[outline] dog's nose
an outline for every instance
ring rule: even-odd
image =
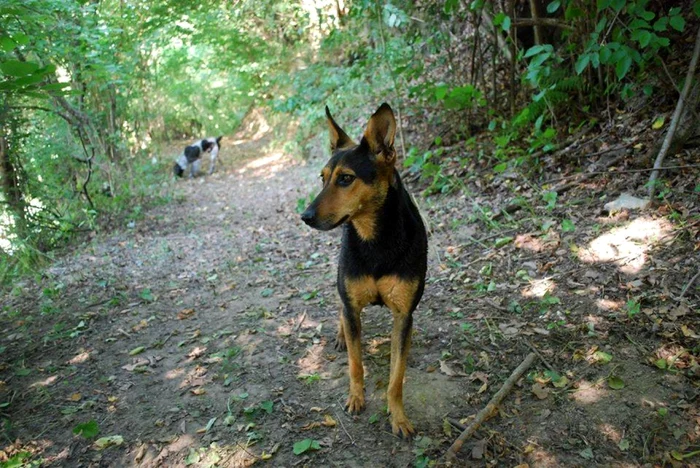
[[[315,208],[309,207],[301,214],[301,219],[308,225],[312,225],[313,222],[316,216]]]

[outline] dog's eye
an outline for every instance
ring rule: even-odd
[[[356,178],[354,175],[346,174],[342,174],[337,177],[337,183],[339,186],[346,187],[350,185],[355,179]]]

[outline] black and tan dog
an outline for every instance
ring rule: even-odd
[[[323,189],[301,216],[303,221],[313,228],[326,231],[344,224],[339,264],[337,284],[343,307],[341,311],[336,347],[340,349],[347,347],[349,364],[350,388],[346,408],[350,413],[359,412],[365,406],[360,313],[369,304],[386,305],[394,315],[391,345],[390,378],[387,397],[393,433],[409,437],[415,432],[403,409],[403,383],[412,330],[412,315],[423,294],[427,264],[427,235],[419,212],[405,188],[395,167],[396,155],[394,144],[396,121],[389,105],[383,103],[371,117],[360,143],[355,143],[334,121],[327,107],[326,112],[329,126],[332,157],[322,171]]]

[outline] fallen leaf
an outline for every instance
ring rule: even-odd
[[[472,459],[482,459],[484,455],[486,447],[487,440],[485,439],[481,439],[483,440],[478,441],[473,445],[471,455]]]
[[[96,440],[94,444],[94,448],[98,450],[103,450],[111,446],[120,446],[123,442],[123,437],[119,435],[115,435],[113,436],[109,436],[100,438]]]
[[[456,371],[451,368],[450,367],[445,361],[439,360],[440,366],[440,371],[446,375],[449,376],[465,376],[466,374],[462,371]]]
[[[79,393],[74,393],[70,395],[69,400],[72,401],[76,402],[81,400],[82,399],[82,395]]]
[[[616,376],[610,376],[607,381],[610,388],[615,390],[619,390],[625,387],[625,385],[624,381],[620,378]]]
[[[187,308],[189,309],[184,309],[179,312],[178,311],[177,318],[179,320],[183,320],[190,317],[194,314],[195,310],[191,308]]]
[[[148,359],[142,358],[138,358],[140,359],[135,359],[132,364],[129,364],[121,367],[121,368],[130,372],[134,371],[136,368],[146,366],[150,363]]]
[[[534,383],[536,384],[533,384],[531,389],[533,393],[538,399],[543,400],[547,398],[550,392],[549,388],[545,387],[543,384],[539,383]]]
[[[190,390],[192,394],[197,395],[202,395],[206,393],[206,390],[200,387],[193,389]]]
[[[330,427],[334,427],[338,424],[337,423],[330,415],[326,414],[324,417],[323,426]]]
[[[129,355],[132,356],[138,355],[138,354],[142,353],[145,349],[145,347],[143,346],[139,346],[129,351]]]

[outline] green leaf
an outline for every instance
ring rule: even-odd
[[[627,0],[613,0],[609,3],[612,8],[616,13],[620,12],[625,5]]]
[[[94,444],[97,450],[102,450],[107,448],[111,446],[117,446],[123,444],[123,437],[119,435],[104,437],[96,440]]]
[[[79,435],[87,439],[95,438],[99,433],[99,427],[95,420],[91,420],[88,422],[76,425],[73,429],[73,434]]]
[[[655,366],[660,369],[665,369],[668,367],[667,362],[665,359],[661,358],[654,362]]]
[[[637,13],[640,17],[647,21],[650,21],[654,19],[655,17],[655,13],[646,10],[642,10],[642,11]]]
[[[666,31],[669,19],[667,18],[669,17],[661,17],[654,23],[653,27],[654,31],[661,32]]]
[[[272,401],[266,400],[268,401],[264,401],[259,404],[259,407],[269,414],[273,413],[274,402]]]
[[[138,354],[142,353],[145,349],[145,347],[143,346],[139,346],[129,351],[129,355],[132,356],[138,355]]]
[[[583,458],[587,460],[592,460],[594,457],[593,451],[591,447],[589,447],[579,452],[579,455]]]
[[[40,68],[39,64],[32,62],[25,62],[17,60],[9,60],[0,64],[0,69],[4,74],[9,76],[20,77],[29,75]]]
[[[374,424],[378,422],[379,418],[379,414],[377,413],[375,413],[370,416],[369,421],[370,424]]]
[[[448,92],[448,88],[446,85],[442,84],[441,85],[437,85],[434,90],[434,92],[436,99],[441,100],[445,99],[446,96]]]
[[[205,428],[205,432],[209,432],[209,431],[213,426],[215,423],[217,419],[217,417],[212,417],[208,422]]]
[[[593,355],[597,362],[599,362],[605,364],[609,363],[612,359],[612,355],[608,353],[601,351],[596,351]]]
[[[185,466],[189,466],[200,462],[201,457],[199,453],[194,448],[190,448],[187,456],[184,461],[185,462]]]
[[[615,70],[616,70],[616,74],[619,80],[622,80],[627,74],[629,70],[632,63],[632,58],[630,55],[626,54],[617,62]]]
[[[610,6],[611,0],[597,0],[597,11],[600,12]]]
[[[295,455],[299,455],[309,450],[320,450],[320,445],[318,441],[310,439],[305,439],[295,443],[293,447],[293,452]]]
[[[510,243],[514,240],[514,238],[510,236],[506,236],[508,237],[497,238],[494,243],[494,248],[499,248],[504,246]]]
[[[684,31],[685,25],[685,20],[682,16],[678,15],[670,17],[669,22],[670,26],[680,32]]]
[[[0,38],[0,50],[5,51],[3,52],[8,52],[12,51],[15,47],[16,45],[14,40],[8,36],[3,36],[1,37]]]
[[[591,59],[591,55],[589,54],[585,54],[580,56],[575,65],[575,67],[576,73],[580,75],[585,69],[588,65]]]
[[[275,291],[271,288],[266,288],[262,290],[261,295],[263,297],[270,297],[274,292]]]
[[[154,297],[150,289],[146,288],[140,291],[140,297],[144,300],[149,302],[153,302],[154,301]]]
[[[618,444],[618,448],[623,452],[628,450],[630,446],[630,443],[628,439],[624,438],[620,440],[620,441]]]
[[[608,379],[608,385],[610,388],[615,390],[619,390],[625,387],[625,385],[624,381],[620,378],[616,376],[610,376]]]
[[[550,2],[547,6],[547,12],[551,14],[555,12],[559,9],[561,5],[561,1],[557,0]]]
[[[505,171],[509,165],[505,162],[495,165],[493,169],[494,173],[501,173]]]
[[[575,230],[575,226],[573,222],[569,219],[564,219],[561,224],[562,233],[563,232],[574,232]]]

